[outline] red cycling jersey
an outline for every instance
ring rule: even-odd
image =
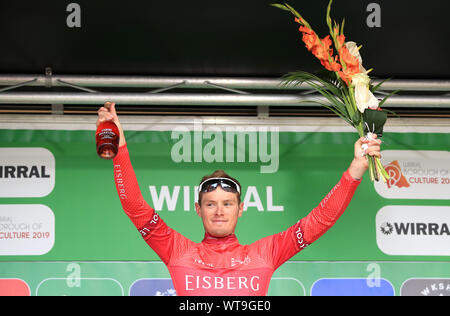
[[[195,243],[167,226],[157,213],[146,202],[141,194],[135,174],[131,164],[127,146],[120,147],[119,152],[114,161],[114,173],[116,186],[123,209],[139,231],[146,242],[157,254],[166,265],[172,278],[177,295],[227,295],[234,296],[267,295],[271,276],[279,266],[324,234],[336,221],[344,211],[349,203],[360,181],[353,179],[346,170],[339,182],[321,202],[318,206],[305,217],[284,231],[261,239],[249,245],[241,245],[234,234],[223,238],[216,238],[206,234],[201,243]]]

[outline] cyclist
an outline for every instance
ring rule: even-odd
[[[98,110],[97,124],[109,120],[114,121],[119,128],[120,134],[119,152],[113,161],[115,183],[122,207],[149,246],[154,250],[166,265],[172,278],[177,295],[266,295],[273,272],[287,260],[323,235],[337,220],[347,207],[368,166],[365,154],[380,157],[380,142],[374,134],[373,139],[360,138],[354,143],[354,157],[349,167],[343,174],[340,180],[317,206],[306,216],[284,231],[261,239],[249,245],[241,245],[234,233],[237,221],[243,212],[240,183],[221,170],[204,177],[199,185],[199,198],[195,206],[197,214],[202,218],[205,234],[202,243],[195,243],[169,227],[142,197],[130,159],[124,134],[113,103],[110,108],[102,107]]]

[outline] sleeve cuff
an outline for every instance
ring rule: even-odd
[[[363,178],[359,179],[356,179],[351,176],[348,169],[343,173],[343,178],[350,182],[357,183],[361,183],[362,179]]]

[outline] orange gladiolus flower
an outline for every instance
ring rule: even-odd
[[[359,62],[357,58],[352,55],[349,51],[346,46],[342,46],[340,50],[339,51],[339,55],[342,61],[344,61],[347,67],[348,68],[349,68],[351,72],[358,73],[359,71]]]
[[[333,56],[333,50],[334,49],[330,48],[332,44],[332,39],[331,41],[330,36],[327,36],[321,40],[318,45],[314,46],[312,53],[319,59],[321,63],[327,70],[332,71],[338,71],[342,68],[340,64],[337,60],[337,56]]]
[[[341,70],[341,64],[336,61],[337,60],[337,56],[334,56],[334,60],[333,57],[331,63],[327,60],[321,60],[321,63],[327,70],[337,72]]]
[[[300,26],[299,30],[303,35],[302,39],[305,44],[306,48],[314,54],[321,62],[324,67],[329,70],[340,68],[340,65],[333,60],[330,65],[329,59],[333,54],[333,50],[331,49],[332,41],[329,36],[327,36],[321,40],[314,31],[309,28],[304,26]]]
[[[353,56],[349,51],[345,45],[344,44],[339,51],[339,55],[341,60],[345,63],[345,70],[344,68],[339,72],[339,76],[348,84],[346,85],[350,85],[352,77],[356,74],[360,72],[359,63],[358,59]]]
[[[318,38],[314,31],[304,26],[300,26],[299,31],[303,33],[303,35],[302,39],[305,44],[306,48],[310,51],[318,44]]]
[[[329,55],[329,51],[320,41],[319,44],[313,47],[311,52],[320,60],[328,60]]]
[[[302,18],[298,18],[296,17],[295,16],[294,21],[301,24],[304,24],[304,20]]]
[[[334,27],[333,31],[335,35],[339,34],[339,27],[335,26],[337,27]]]
[[[345,40],[345,36],[343,35],[339,35],[336,37],[338,44],[339,42],[339,47],[340,47],[344,46]]]
[[[338,72],[342,69],[342,65],[338,62],[338,56],[333,56],[332,41],[329,35],[322,39],[319,38],[315,32],[311,29],[303,25],[299,26],[299,31],[303,34],[302,39],[307,49],[312,52],[315,57],[319,59],[321,63],[327,70],[331,71]],[[349,77],[350,79],[353,74],[353,68],[350,68],[351,72],[347,75],[347,71],[341,76],[345,78]],[[343,45],[345,38],[342,34],[338,39]],[[352,57],[351,55],[347,56],[346,54],[345,59],[346,61]],[[295,21],[301,23],[302,21],[296,18]]]
[[[315,36],[315,32],[311,29],[307,27],[302,25],[302,26],[299,27],[299,31],[305,34],[305,33],[308,34],[314,34]]]
[[[317,44],[313,47],[312,52],[319,60],[324,60],[324,59],[328,60],[328,59],[332,54],[333,53],[332,48],[330,51],[330,47],[332,43],[330,37],[328,36],[323,39],[319,41],[317,41]]]

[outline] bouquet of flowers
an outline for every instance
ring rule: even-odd
[[[317,58],[326,70],[320,74],[313,74],[301,71],[290,73],[284,76],[284,84],[299,84],[306,83],[323,96],[328,102],[318,101],[312,101],[328,108],[355,128],[360,136],[370,138],[374,133],[382,137],[383,127],[387,118],[387,111],[381,110],[381,106],[395,91],[386,96],[380,102],[373,94],[381,85],[384,81],[374,86],[370,84],[371,80],[368,74],[372,69],[366,70],[362,64],[362,59],[359,52],[360,48],[355,42],[345,40],[344,30],[345,19],[339,24],[332,20],[330,15],[332,0],[330,0],[327,10],[326,19],[330,34],[321,39],[307,21],[293,8],[287,4],[271,4],[273,6],[292,13],[295,17],[294,21],[300,25],[299,30],[302,34],[302,39],[307,49]],[[382,179],[386,182],[390,177],[377,157],[367,156],[371,181]],[[334,54],[333,45],[336,52]]]

